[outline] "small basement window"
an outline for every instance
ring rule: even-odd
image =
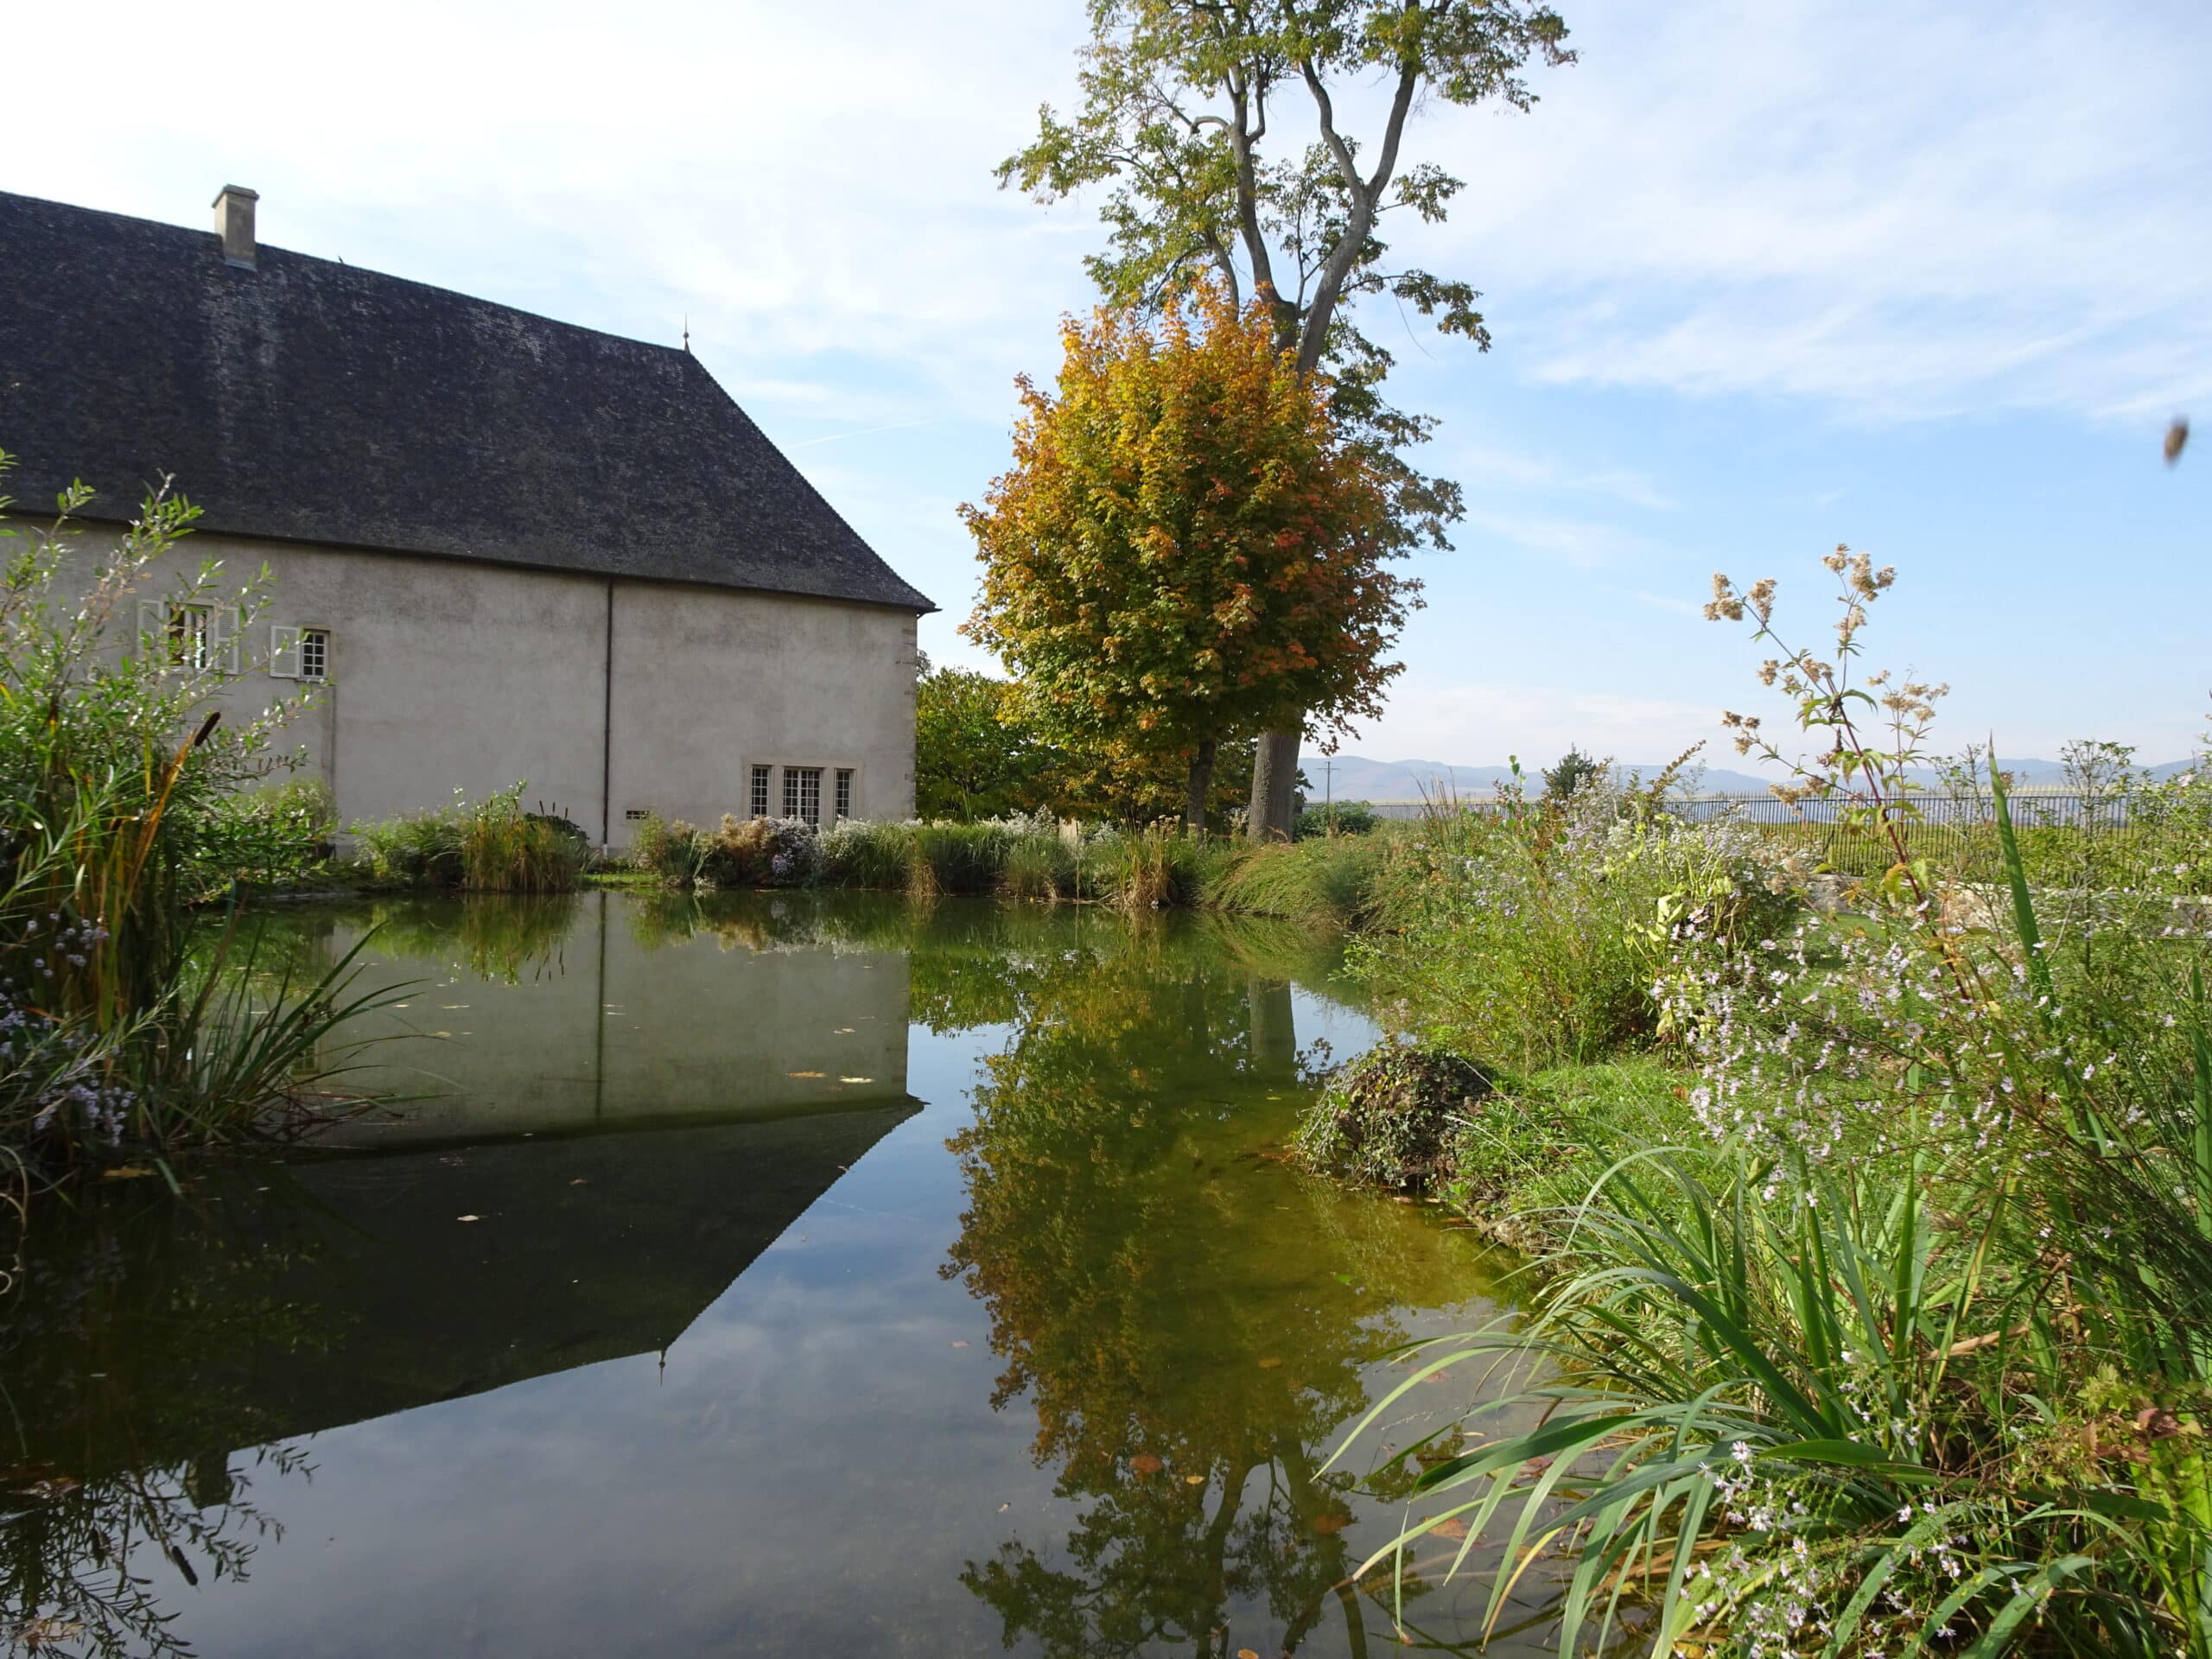
[[[770,810],[770,778],[772,768],[765,765],[756,765],[751,767],[750,785],[750,800],[751,816],[756,818],[766,818]]]
[[[639,807],[626,808],[624,816],[626,822],[642,822],[651,816],[650,809]]]
[[[835,776],[835,798],[834,812],[836,819],[842,820],[852,817],[854,770],[848,768],[836,769]]]
[[[821,791],[823,767],[786,767],[783,771],[784,817],[788,819],[800,819],[815,827],[819,828],[821,813]]]

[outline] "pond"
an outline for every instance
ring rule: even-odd
[[[289,910],[265,916],[256,971],[317,970],[365,937],[365,981],[403,988],[359,1076],[401,1102],[311,1149],[201,1166],[180,1200],[157,1179],[117,1181],[36,1216],[17,1289],[0,1300],[1,1638],[43,1651],[270,1656],[723,1654],[1363,1655],[1401,1644],[1473,1652],[1487,1611],[1487,1573],[1441,1583],[1451,1539],[1423,1538],[1398,1630],[1384,1574],[1356,1589],[1348,1575],[1408,1519],[1402,1478],[1353,1480],[1472,1404],[1485,1382],[1465,1364],[1421,1387],[1336,1470],[1322,1467],[1369,1403],[1408,1374],[1394,1347],[1493,1318],[1509,1263],[1435,1210],[1340,1192],[1281,1159],[1318,1068],[1375,1040],[1324,943],[1294,931],[1185,916],[1134,924],[1094,912],[746,894],[700,901],[591,893],[556,900],[412,901]],[[1531,1573],[1491,1651],[1550,1646]]]

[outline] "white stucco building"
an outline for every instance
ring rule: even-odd
[[[146,484],[166,474],[203,512],[178,562],[219,557],[232,587],[265,564],[274,578],[272,613],[246,629],[223,610],[185,620],[245,672],[226,695],[241,715],[315,681],[316,702],[291,728],[334,792],[341,823],[388,817],[527,781],[524,804],[553,806],[612,846],[647,811],[711,823],[721,813],[900,817],[912,812],[916,618],[933,607],[880,559],[685,351],[620,339],[409,281],[257,245],[253,192],[225,188],[213,234],[0,193],[0,446],[20,458],[7,490],[30,508],[80,477],[102,493],[87,518],[129,518]]]

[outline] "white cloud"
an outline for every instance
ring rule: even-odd
[[[1452,111],[1421,143],[1473,181],[1450,227],[1425,241],[1491,289],[1502,341],[1550,382],[1810,396],[1880,419],[2020,405],[2145,420],[2212,389],[2212,224],[2192,205],[2212,197],[2212,131],[2201,88],[2212,16],[2182,0],[2130,10],[1983,3],[1934,11],[1915,0],[1757,0],[1669,9],[1591,0],[1571,13],[1582,63],[1536,78],[1542,101],[1528,117]]]

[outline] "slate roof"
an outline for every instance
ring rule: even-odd
[[[256,270],[226,264],[214,234],[0,192],[0,446],[21,457],[6,493],[41,507],[74,477],[96,486],[106,512],[126,518],[143,484],[165,471],[203,512],[203,530],[609,575],[809,594],[926,612],[931,602],[899,577],[798,473],[689,352],[611,336],[385,274],[261,245]]]

